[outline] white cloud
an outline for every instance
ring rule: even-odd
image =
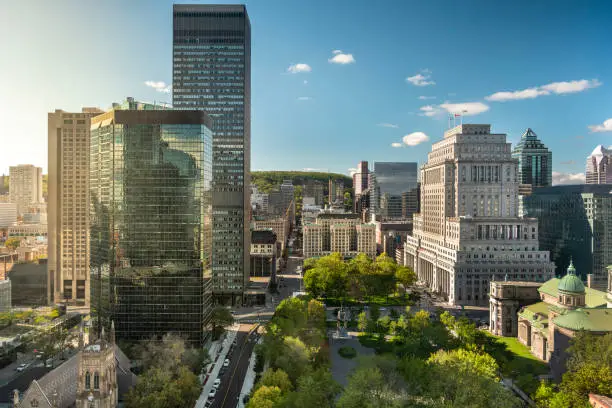
[[[529,88],[524,90],[516,91],[509,91],[497,92],[489,96],[485,97],[486,100],[492,101],[496,101],[501,102],[510,100],[531,99],[535,98],[541,95],[547,95],[549,92],[538,88]]]
[[[307,73],[312,71],[312,69],[308,64],[304,63],[296,63],[298,64],[294,64],[290,65],[287,69],[287,73],[288,72],[292,74],[303,73]]]
[[[598,125],[593,125],[589,126],[589,128],[593,133],[604,132],[612,132],[612,118],[605,120],[602,124]]]
[[[597,87],[601,85],[602,83],[596,79],[588,80],[583,79],[581,80],[577,80],[562,82],[558,82],[552,83],[542,86],[542,88],[548,91],[552,92],[556,94],[561,94],[581,92],[588,89]]]
[[[348,172],[348,173],[351,177],[357,172],[357,168],[349,168],[347,172]]]
[[[414,132],[407,135],[406,135],[402,138],[402,142],[407,146],[417,146],[417,145],[428,141],[430,139],[429,138],[425,133],[421,132]]]
[[[418,98],[419,100],[423,100],[436,99],[436,96],[419,96]]]
[[[440,113],[440,109],[434,106],[430,105],[428,105],[420,107],[420,111],[419,116],[423,116],[432,117]]]
[[[431,76],[427,72],[424,76],[420,73],[410,77],[405,78],[407,79],[405,80],[416,86],[422,86],[435,85],[435,81],[431,80]]]
[[[391,143],[391,146],[395,148],[399,148],[403,147],[403,144],[399,142],[395,142]]]
[[[166,93],[170,93],[171,91],[171,85],[164,83],[166,82],[160,81],[145,81],[145,85],[154,89],[159,92]]]
[[[303,168],[302,171],[311,172],[324,172],[328,171],[326,169],[314,168]]]
[[[583,79],[570,81],[556,82],[540,86],[514,91],[507,91],[497,92],[484,98],[487,100],[500,102],[512,100],[532,99],[541,96],[555,94],[559,95],[580,92],[600,86],[602,84],[598,79],[589,80]]]
[[[331,63],[338,64],[342,64],[342,65],[354,63],[356,62],[352,54],[344,53],[340,50],[335,50],[331,52],[335,55],[329,59],[327,60]]]
[[[398,128],[400,127],[396,124],[386,123],[378,123],[377,126],[389,128]]]
[[[552,173],[553,185],[566,184],[585,184],[585,173],[565,173],[553,171]]]
[[[479,102],[467,102],[463,103],[446,103],[439,105],[443,109],[445,109],[448,113],[453,114],[460,114],[464,116],[471,116],[479,114],[485,112],[489,110],[489,106],[483,103]]]
[[[296,100],[301,101],[308,101],[313,99],[312,97],[306,96],[301,96],[296,98],[298,99]]]

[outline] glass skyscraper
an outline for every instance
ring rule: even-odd
[[[540,232],[539,237],[540,248],[551,252],[551,260],[555,262],[557,276],[563,275],[572,259],[577,270],[585,274],[593,274],[593,287],[605,290],[607,279],[607,268],[612,262],[612,201],[612,184],[596,185],[583,185],[562,185],[536,189],[529,195],[523,197],[524,216],[537,218]],[[586,280],[586,275],[580,277]]]
[[[402,195],[411,191],[417,188],[418,170],[418,166],[416,162],[374,162],[374,175],[372,178],[377,199],[375,207],[383,218],[402,218]]]
[[[173,107],[181,109],[202,109],[213,119],[213,256],[212,260],[213,280],[213,293],[220,303],[240,303],[249,275],[249,259],[250,237],[249,226],[250,192],[250,24],[245,5],[173,5]]]
[[[532,129],[528,128],[523,134],[520,141],[513,150],[512,157],[519,160],[519,183],[532,185],[532,187],[552,186],[552,152],[540,141],[535,133]]]
[[[90,169],[91,275],[91,310],[97,331],[110,328],[110,322],[114,321],[118,339],[135,341],[172,332],[181,334],[194,344],[201,345],[206,337],[206,326],[211,312],[212,176],[212,143],[211,120],[203,111],[177,111],[137,102],[129,98],[124,105],[115,104],[112,110],[91,119]]]

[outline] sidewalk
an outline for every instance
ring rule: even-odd
[[[225,338],[223,342],[219,341],[215,341],[210,347],[209,352],[211,358],[213,362],[213,368],[208,375],[208,379],[204,385],[200,396],[195,405],[195,408],[203,408],[208,399],[208,395],[213,387],[214,381],[218,376],[224,360],[228,353],[232,343],[236,337],[239,324],[235,324],[227,330]]]

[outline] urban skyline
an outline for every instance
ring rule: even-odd
[[[379,10],[369,10],[357,3],[350,18],[333,18],[348,2],[326,6],[330,12],[320,17],[313,6],[271,1],[249,3],[249,14],[260,23],[254,28],[253,73],[252,170],[322,168],[345,174],[353,165],[355,156],[372,161],[423,161],[427,150],[447,126],[446,113],[464,102],[469,114],[487,110],[465,119],[474,123],[493,123],[516,144],[525,128],[531,127],[555,154],[553,167],[556,182],[573,180],[568,174],[584,173],[584,161],[596,144],[611,145],[605,131],[611,128],[609,108],[603,101],[610,99],[610,74],[599,67],[610,66],[610,58],[593,39],[604,38],[610,28],[603,23],[612,13],[609,7],[531,4],[500,10],[509,21],[518,20],[521,24],[509,24],[495,43],[481,36],[480,32],[497,28],[492,7],[483,2],[477,7],[446,6],[444,14],[434,5],[406,5],[396,1]],[[32,120],[4,120],[10,125],[7,134],[19,133],[26,142],[0,151],[0,161],[6,166],[30,162],[46,171],[45,128],[44,114],[59,106],[68,111],[77,111],[82,106],[106,107],[119,95],[130,95],[142,100],[170,101],[171,65],[171,2],[144,7],[142,2],[121,3],[123,15],[113,17],[118,25],[133,26],[142,34],[117,45],[113,52],[140,67],[108,85],[88,89],[91,76],[101,75],[111,66],[66,55],[57,66],[45,67],[30,63],[18,53],[27,44],[34,54],[46,55],[47,41],[83,43],[76,35],[86,29],[97,39],[113,7],[91,13],[93,6],[65,0],[66,8],[41,4],[41,15],[51,15],[54,26],[72,26],[51,32],[48,21],[33,21],[49,34],[36,39],[30,34],[16,39],[6,48],[7,57],[0,65],[12,79],[2,97],[5,118],[31,118],[34,111],[42,113]],[[448,48],[448,38],[455,34],[449,21],[469,18],[474,22],[461,26],[462,43]],[[465,56],[474,49],[486,57],[488,69],[474,69],[479,62]],[[355,28],[371,21],[373,40],[365,42]],[[18,96],[47,86],[41,96],[24,105]],[[6,15],[20,16],[27,11],[27,6],[10,3]],[[291,133],[296,152],[280,154],[286,135]],[[317,143],[324,140],[331,145],[327,152],[313,152]],[[16,17],[2,25],[1,32],[15,30]],[[139,47],[140,38],[149,38],[157,47]],[[68,81],[66,66],[82,66]],[[422,25],[430,17],[439,22],[435,28]],[[560,50],[569,48],[574,57],[568,61]],[[68,83],[76,85],[69,92],[57,86]],[[307,28],[322,19],[316,34]],[[401,145],[406,134],[407,147],[394,149],[390,144]],[[66,18],[79,22],[75,25],[60,24]],[[417,33],[428,41],[411,41]],[[57,12],[68,8],[72,11],[64,16]],[[407,20],[404,24],[393,24],[400,17]],[[529,41],[539,35],[544,41]],[[97,14],[89,20],[77,18]],[[348,91],[358,93],[347,98]],[[530,69],[523,69],[527,59]],[[352,143],[354,139],[369,143]]]

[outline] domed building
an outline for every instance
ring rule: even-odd
[[[529,347],[532,353],[537,357],[550,363],[551,373],[556,377],[560,376],[565,370],[566,350],[570,345],[570,341],[578,331],[586,331],[596,334],[604,334],[612,332],[612,309],[608,308],[612,300],[612,291],[609,284],[608,294],[585,286],[576,272],[574,265],[571,261],[566,274],[561,279],[555,278],[544,283],[538,290],[541,301],[524,307],[518,312],[518,337],[519,341]],[[612,269],[610,269],[610,280],[612,280]]]

